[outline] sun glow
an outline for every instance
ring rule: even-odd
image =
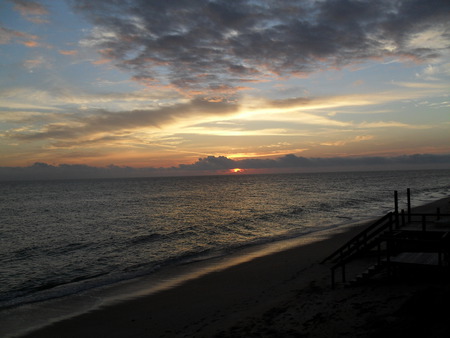
[[[230,169],[231,173],[242,173],[246,170],[239,168],[233,168],[235,169]]]

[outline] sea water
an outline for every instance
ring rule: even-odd
[[[411,188],[413,204],[417,205],[450,195],[450,172],[446,170],[430,171],[409,171],[252,175],[154,178],[0,182],[0,308],[4,309],[64,296],[154,273],[166,267],[176,267],[189,262],[207,260],[212,257],[225,256],[242,249],[259,244],[292,238],[362,220],[382,216],[394,208],[393,191],[398,189],[401,208],[406,206],[406,188]]]

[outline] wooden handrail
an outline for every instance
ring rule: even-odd
[[[361,244],[362,241],[362,246],[367,247],[367,243],[373,239],[377,235],[387,228],[392,226],[392,212],[390,212],[377,221],[355,236],[344,245],[325,258],[322,262],[323,263],[337,256],[339,256],[341,260],[351,255],[356,251],[360,250],[361,245],[355,246],[355,243]]]
[[[390,219],[390,222],[382,224],[395,214],[390,212],[364,230],[360,233],[355,236],[344,245],[322,260],[322,264],[335,257],[344,253],[347,248],[349,251],[353,244],[363,239],[365,243],[369,241],[390,225],[392,225],[393,218]],[[420,217],[420,220],[416,222],[423,222],[423,217],[427,218],[430,217],[435,217],[438,215],[435,213],[411,213],[410,216]],[[450,217],[450,214],[439,214],[440,218],[446,217]],[[343,255],[346,256],[351,254],[349,253]]]
[[[446,214],[438,213],[440,214],[434,213],[411,213],[411,216],[421,216],[432,217],[436,217],[437,219],[437,216],[442,217],[450,217],[450,214]]]

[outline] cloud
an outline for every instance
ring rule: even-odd
[[[51,140],[71,140],[76,143],[78,140],[104,134],[113,135],[128,130],[133,130],[151,127],[158,128],[166,124],[182,118],[190,118],[194,116],[221,115],[226,115],[236,112],[237,107],[233,104],[222,102],[210,102],[200,99],[195,99],[186,103],[175,104],[167,107],[162,107],[154,109],[113,112],[105,110],[97,110],[95,114],[79,116],[75,114],[67,116],[68,121],[64,122],[48,124],[41,131],[28,133],[10,133],[9,137],[26,141]]]
[[[160,105],[156,104],[154,95],[162,95],[153,89],[132,93],[120,93],[112,92],[96,93],[80,91],[73,91],[69,88],[60,87],[56,88],[35,90],[21,88],[0,91],[3,98],[1,105],[17,110],[46,109],[46,104],[61,112],[50,122],[47,114],[42,114],[44,120],[38,121],[38,115],[34,115],[34,127],[24,130],[11,129],[5,133],[5,137],[26,142],[39,141],[47,141],[58,147],[57,145],[81,144],[85,142],[94,143],[103,139],[107,136],[121,136],[140,131],[153,133],[164,127],[165,133],[170,134],[174,132],[174,127],[183,128],[183,133],[202,135],[221,135],[225,136],[238,135],[254,136],[273,135],[295,135],[304,134],[307,129],[325,127],[347,128],[349,127],[361,129],[393,127],[397,128],[418,129],[430,128],[430,124],[419,126],[396,121],[376,121],[366,122],[342,121],[336,118],[336,114],[326,114],[329,109],[384,103],[396,99],[411,99],[412,88],[406,92],[394,91],[375,94],[330,96],[307,98],[295,98],[272,100],[250,97],[245,97],[237,103],[210,97],[179,101],[175,103]],[[25,66],[31,71],[36,67],[43,66],[39,59],[26,61]]]
[[[416,77],[421,80],[429,81],[433,81],[435,82],[440,80],[445,79],[445,77],[450,75],[450,64],[444,62],[440,64],[429,64],[421,71],[417,73],[416,72]],[[447,87],[448,89],[448,85],[447,83]]]
[[[121,85],[123,82],[117,82],[103,81],[100,79],[96,84],[100,90],[95,90],[84,88],[78,88],[68,85],[62,81],[43,81],[34,86],[11,87],[6,89],[0,89],[0,109],[25,109],[73,111],[78,111],[81,115],[87,115],[92,108],[92,114],[97,114],[99,108],[116,112],[121,111],[137,109],[144,107],[148,109],[153,107],[158,108],[157,101],[159,100],[168,101],[177,99],[176,94],[162,91],[145,89],[131,92],[123,92],[104,89],[107,86]],[[45,58],[37,57],[36,61],[30,60],[25,60],[23,66],[28,70],[33,66],[42,66],[49,68],[50,66]],[[130,81],[123,81],[125,85]]]
[[[374,136],[370,135],[363,135],[361,136],[357,136],[353,138],[331,142],[324,142],[320,143],[320,145],[331,146],[343,146],[350,143],[360,142],[370,140],[374,138]]]
[[[214,170],[212,171],[236,168],[236,161],[228,158],[224,156],[214,157],[216,156],[209,156],[205,158],[201,158],[193,164],[188,165],[182,164],[178,167],[182,169],[193,170],[202,170],[200,171],[209,170]]]
[[[29,71],[39,68],[46,64],[46,62],[44,58],[42,57],[37,57],[39,58],[25,60],[23,63],[23,66]]]
[[[254,0],[224,1],[165,1],[153,0],[145,1],[73,0],[74,7],[91,20],[95,27],[90,38],[84,43],[97,47],[103,58],[113,61],[116,65],[132,72],[136,80],[163,85],[171,84],[189,95],[209,95],[219,87],[229,87],[228,96],[235,94],[242,83],[265,80],[279,76],[308,74],[322,69],[340,67],[375,58],[413,59],[421,61],[434,59],[450,46],[448,23],[450,19],[450,2],[440,0],[382,0],[378,1],[360,0],[287,1]]]
[[[393,157],[369,157],[347,158],[343,157],[327,158],[310,158],[300,157],[293,154],[289,154],[282,157],[274,159],[253,159],[233,160],[223,156],[216,157],[214,156],[209,156],[205,158],[201,158],[195,163],[188,165],[181,165],[177,168],[185,170],[222,170],[235,168],[250,169],[278,169],[295,168],[299,169],[338,168],[344,167],[353,168],[364,166],[368,167],[379,166],[385,166],[388,170],[389,166],[408,165],[432,165],[441,164],[450,165],[450,155],[420,154],[408,155]]]
[[[433,127],[430,125],[420,125],[408,124],[400,122],[392,121],[378,121],[376,122],[363,122],[359,124],[360,129],[361,128],[396,128],[417,129],[428,129]]]
[[[101,65],[111,62],[111,61],[112,60],[108,59],[103,58],[103,59],[96,60],[91,62],[92,64],[97,65]]]
[[[181,164],[177,167],[159,168],[148,167],[144,168],[122,167],[111,165],[104,167],[96,167],[78,164],[69,164],[51,165],[39,162],[27,167],[0,167],[0,181],[21,180],[60,179],[101,178],[136,177],[207,174],[215,174],[235,168],[248,169],[268,169],[275,170],[288,169],[292,171],[339,170],[368,170],[426,168],[430,166],[434,168],[441,166],[443,168],[450,168],[450,154],[418,154],[393,157],[325,158],[306,158],[290,154],[274,159],[253,159],[235,160],[222,156],[208,156],[204,158],[199,158],[194,164]]]
[[[62,55],[71,55],[69,56],[77,55],[78,53],[78,51],[74,50],[59,50],[58,52]]]
[[[415,82],[391,82],[395,85],[402,87],[414,89],[441,89],[445,90],[449,88],[449,85],[444,83],[445,84],[439,83],[435,83]]]
[[[29,47],[34,47],[38,46],[38,43],[34,40],[38,40],[38,36],[18,31],[10,29],[0,26],[0,44],[4,44],[15,43],[17,42]]]
[[[41,17],[49,14],[49,13],[46,7],[39,3],[34,1],[22,0],[11,0],[14,4],[14,9],[20,12],[23,17],[28,20],[35,23],[47,23],[49,22],[45,19]]]
[[[26,16],[31,15],[44,15],[48,14],[48,10],[41,4],[38,3],[34,1],[20,0],[13,0],[11,1],[15,4],[14,8],[19,11],[22,15]]]

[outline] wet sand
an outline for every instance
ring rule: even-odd
[[[258,337],[338,337],[403,336],[409,332],[410,336],[437,337],[450,336],[448,320],[444,320],[450,295],[450,283],[439,278],[410,278],[399,278],[395,280],[384,278],[375,278],[364,285],[347,288],[340,286],[333,290],[330,286],[330,266],[319,262],[362,229],[361,225],[348,228],[344,231],[334,231],[333,235],[316,233],[314,241],[278,252],[272,253],[217,271],[211,272],[162,291],[104,307],[51,325],[31,333],[26,337]],[[420,208],[420,212],[434,212],[439,205],[442,213],[450,213],[450,199],[444,199]]]

